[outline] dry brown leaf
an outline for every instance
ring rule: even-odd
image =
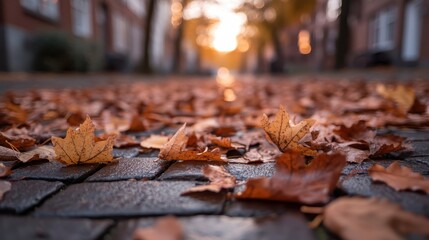
[[[57,156],[55,160],[67,165],[97,163],[107,163],[113,161],[113,155],[112,155],[114,140],[114,136],[110,135],[106,140],[101,140],[97,141],[94,135],[94,125],[89,117],[87,117],[83,124],[82,124],[76,129],[69,128],[66,136],[64,139],[56,137],[52,137],[51,139],[54,146],[54,150]]]
[[[180,222],[175,216],[171,216],[164,217],[158,218],[154,225],[150,227],[144,228],[139,228],[134,231],[133,240],[180,240],[184,239],[184,231]]]
[[[406,190],[418,191],[422,191],[429,195],[429,180],[417,172],[413,172],[410,168],[400,165],[398,161],[394,161],[391,165],[386,168],[379,164],[375,164],[370,168],[368,170],[369,174],[374,181],[380,181],[385,183],[389,186],[393,188],[397,191]]]
[[[2,163],[0,163],[0,178],[3,177],[5,177],[11,174],[11,168],[7,167]]]
[[[277,159],[276,166],[276,172],[273,177],[269,178],[265,177],[260,178],[250,179],[246,182],[246,190],[236,195],[237,198],[246,199],[260,199],[282,201],[295,202],[308,204],[323,203],[329,201],[329,195],[335,188],[342,170],[346,163],[345,156],[338,154],[321,154],[314,158],[310,164],[306,166],[304,157],[298,152],[291,151],[287,151]]]
[[[25,152],[19,153],[17,157],[19,161],[26,162],[36,160],[40,160],[45,159],[51,161],[55,159],[56,155],[54,149],[50,146],[40,146],[32,150]]]
[[[35,139],[29,136],[24,132],[22,130],[16,129],[10,129],[6,132],[0,132],[0,146],[3,146],[8,148],[12,148],[16,149],[21,150],[27,149],[35,145],[36,141]],[[12,145],[13,147],[10,146]]]
[[[6,161],[17,160],[17,155],[20,153],[16,151],[9,148],[4,147],[0,146],[0,160]]]
[[[280,151],[284,152],[288,149],[298,151],[306,155],[313,156],[317,153],[315,151],[303,146],[299,142],[309,131],[315,121],[311,119],[306,119],[295,125],[291,125],[289,115],[283,106],[280,106],[275,118],[274,121],[270,122],[267,115],[264,114],[261,121],[261,125],[273,143],[276,144]]]
[[[383,200],[374,198],[370,199],[347,197],[342,197],[330,203],[324,210],[324,225],[331,231],[335,233],[345,240],[378,240],[382,239],[395,240],[399,240],[403,239],[404,235],[409,233],[418,234],[429,236],[429,220],[423,217],[403,210],[399,205]]]
[[[346,126],[342,124],[332,131],[342,139],[342,140],[347,141],[362,141],[369,142],[376,136],[376,132],[368,128],[365,121],[359,121],[355,123],[354,123],[349,127]]]
[[[400,113],[404,115],[406,115],[413,105],[416,99],[414,90],[412,87],[408,87],[403,85],[399,85],[392,87],[386,87],[385,85],[379,84],[376,89],[379,94],[385,98],[394,101],[396,104]]]
[[[120,135],[116,135],[114,143],[114,147],[117,148],[124,148],[128,147],[139,146],[139,142],[137,141],[135,136],[122,134],[118,134]],[[108,138],[110,135],[111,137],[111,134],[107,134],[103,140],[109,139]]]
[[[381,136],[378,136],[371,141],[370,150],[370,152],[371,156],[376,157],[381,156],[388,153],[399,151],[405,149],[404,143],[405,139],[404,137],[389,134]]]
[[[191,160],[222,161],[220,151],[216,149],[210,151],[206,150],[202,152],[194,151],[185,149],[187,142],[187,137],[185,133],[186,123],[185,123],[162,148],[158,156],[160,159],[167,160]]]
[[[11,183],[7,181],[4,181],[0,180],[0,202],[5,193],[11,190]]]
[[[169,136],[157,135],[151,135],[150,137],[140,142],[140,146],[144,148],[161,149],[168,141]]]
[[[208,165],[203,168],[203,172],[205,177],[209,179],[210,183],[206,185],[202,185],[193,187],[187,190],[183,193],[181,194],[186,194],[190,193],[208,191],[217,193],[221,191],[223,189],[230,189],[236,186],[236,178],[228,172],[227,171],[223,166],[218,166]]]
[[[357,163],[361,163],[365,160],[369,158],[370,154],[369,150],[364,150],[355,146],[360,143],[352,142],[346,142],[344,143],[340,143],[333,146],[333,148],[336,152],[340,152],[344,154],[346,157],[346,161],[348,162]]]
[[[3,160],[19,160],[22,162],[26,162],[36,160],[41,160],[45,159],[50,161],[54,160],[56,156],[54,150],[51,146],[40,146],[26,152],[19,152],[11,149],[5,148],[0,146],[0,159]]]

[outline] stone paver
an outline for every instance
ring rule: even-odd
[[[6,167],[13,168],[19,165],[21,163],[18,161],[0,161],[0,163],[6,166]]]
[[[246,180],[250,178],[264,177],[268,177],[272,176],[275,171],[275,164],[274,162],[266,163],[244,164],[241,164],[233,163],[226,165],[227,170],[239,180]]]
[[[429,135],[427,131],[418,130],[412,129],[391,129],[384,132],[388,133],[393,134],[405,137],[409,140],[414,141],[429,141]]]
[[[290,213],[285,215],[259,218],[247,218],[220,216],[205,216],[183,217],[179,218],[184,231],[185,239],[211,239],[240,240],[244,239],[249,240],[266,240],[295,239],[306,240],[315,239],[313,234],[309,228],[303,216],[296,213]],[[112,239],[117,240],[123,240],[131,239],[135,229],[139,227],[147,227],[152,225],[155,219],[154,218],[128,221],[121,222],[117,228],[112,232]]]
[[[26,211],[40,203],[41,201],[59,190],[63,185],[61,182],[50,182],[39,180],[22,180],[20,181],[12,182],[12,187],[10,191],[5,194],[0,202],[0,212],[11,212],[22,213]]]
[[[132,158],[128,159],[124,158],[125,159],[120,159],[116,162],[108,165],[104,167],[88,178],[86,181],[113,181],[133,179],[153,179],[165,170],[170,164],[170,162],[161,160],[157,160],[157,158]]]
[[[414,141],[411,143],[413,147],[412,151],[411,156],[429,156],[429,141]]]
[[[174,214],[180,215],[203,214],[219,214],[222,210],[224,199],[224,194],[199,193],[191,196],[181,196],[181,193],[191,187],[195,186],[196,182],[172,181],[167,181],[163,182],[155,181],[122,181],[118,182],[95,182],[75,184],[70,186],[47,201],[34,213],[38,216],[56,216],[79,217],[125,217]]]
[[[213,161],[208,162],[206,161],[182,161],[180,162],[176,162],[169,167],[159,178],[159,180],[177,180],[200,181],[205,181],[208,179],[204,175],[202,170],[204,166],[211,165],[222,165],[227,166],[225,163]]]
[[[89,176],[96,171],[104,165],[98,164],[88,164],[76,166],[66,166],[60,163],[54,162],[49,162],[42,161],[31,163],[13,170],[13,173],[8,177],[13,180],[28,179],[47,180],[51,181],[74,182],[80,181]]]
[[[131,158],[135,157],[139,155],[139,148],[130,148],[120,149],[114,148],[113,150],[113,154],[114,158]]]
[[[76,219],[58,219],[23,217],[0,216],[0,231],[2,240],[38,239],[84,240],[95,240],[100,238],[114,222],[110,220],[98,220]]]
[[[347,194],[354,195],[370,197],[378,197],[385,198],[391,201],[395,202],[399,204],[405,209],[419,214],[423,214],[429,217],[429,196],[424,194],[420,193],[405,191],[398,192],[383,183],[374,183],[368,175],[356,175],[350,178],[344,177],[340,181],[340,186]]]
[[[258,217],[278,215],[297,210],[293,208],[293,204],[289,203],[285,203],[272,201],[254,200],[233,200],[228,201],[225,205],[225,209],[224,210],[225,214],[229,216],[240,217]]]

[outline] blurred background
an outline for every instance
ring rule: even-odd
[[[429,1],[419,0],[206,0],[0,0],[0,72],[105,72],[171,74],[212,74],[222,67],[241,73],[291,73],[303,71],[328,71],[345,68],[402,67],[429,68]]]

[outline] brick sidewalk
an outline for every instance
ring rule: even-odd
[[[117,163],[106,165],[89,165],[66,167],[58,163],[42,162],[26,163],[2,162],[13,167],[13,174],[8,178],[12,183],[12,190],[6,194],[0,204],[0,225],[1,239],[131,239],[134,229],[139,226],[147,226],[154,222],[157,216],[177,215],[185,228],[186,235],[192,239],[323,239],[333,237],[322,226],[312,231],[307,226],[306,216],[298,211],[298,207],[292,204],[257,201],[244,201],[227,198],[227,191],[219,194],[209,193],[200,193],[196,195],[181,196],[182,192],[190,187],[207,182],[200,169],[208,163],[195,161],[191,162],[167,162],[156,159],[157,152],[140,154],[136,147],[114,151],[115,157],[121,158]],[[383,197],[399,204],[407,210],[429,216],[429,196],[413,192],[396,192],[385,184],[372,183],[366,171],[375,161],[369,160],[359,165],[349,163],[344,170],[339,184],[341,191],[336,191],[335,196],[346,195],[373,196]],[[394,160],[400,159],[401,165],[408,166],[425,176],[429,176],[429,132],[423,131],[390,129],[389,132],[407,137],[414,147],[413,152],[401,153],[384,160],[376,161],[386,167]],[[260,176],[271,176],[274,171],[274,163],[261,163],[259,164],[228,164],[224,166],[240,181]]]
[[[238,192],[244,186],[240,184],[230,192],[224,191],[218,194],[212,193],[204,193],[182,196],[181,193],[193,186],[208,183],[201,170],[208,164],[223,164],[199,161],[169,161],[157,160],[158,150],[141,154],[139,146],[122,149],[114,149],[114,156],[119,161],[106,165],[101,164],[72,166],[66,167],[59,163],[44,161],[25,163],[14,161],[0,161],[7,166],[12,167],[13,173],[3,180],[12,182],[12,189],[4,195],[0,203],[0,239],[89,239],[104,239],[113,240],[131,239],[136,228],[151,225],[159,216],[174,215],[178,216],[184,228],[187,239],[244,239],[248,240],[273,239],[338,239],[321,225],[315,229],[311,229],[307,226],[314,216],[301,213],[298,204],[252,200],[240,200],[228,197],[233,192]],[[390,128],[377,131],[405,136],[413,147],[412,151],[389,154],[385,159],[367,160],[360,164],[348,163],[344,169],[333,198],[344,196],[373,196],[382,197],[399,204],[406,210],[429,217],[429,196],[416,192],[398,192],[383,183],[374,183],[368,176],[367,169],[375,163],[388,166],[395,160],[399,160],[402,166],[407,166],[429,178],[429,130],[417,130]],[[37,79],[33,82],[24,79],[10,85],[11,81],[2,81],[0,75],[0,94],[8,90],[25,90],[32,87],[46,88],[83,87],[138,81],[143,79],[119,78],[102,79],[95,76],[81,79],[77,76],[72,76],[68,79]],[[264,176],[272,176],[275,170],[274,162],[246,164],[230,163],[223,166],[242,183],[247,179]],[[162,132],[174,133],[175,129],[166,129],[146,133],[132,133],[139,137]],[[337,76],[347,78],[347,74]]]

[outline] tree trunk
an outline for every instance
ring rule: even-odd
[[[155,8],[156,4],[156,0],[149,0],[148,2],[145,29],[144,43],[142,65],[142,72],[148,74],[152,73],[152,69],[150,56],[151,38],[153,21]]]
[[[335,69],[340,69],[346,67],[346,60],[348,52],[349,42],[349,31],[348,20],[350,5],[350,0],[342,0],[341,8],[341,12],[339,16],[339,30],[337,39],[336,44],[335,67]]]
[[[181,47],[183,40],[183,35],[184,27],[185,23],[183,17],[183,13],[182,15],[182,20],[178,27],[174,44],[173,61],[173,72],[175,73],[179,73],[181,70],[181,59],[182,51]],[[182,3],[182,13],[185,8],[188,2],[188,0],[183,0]]]
[[[270,61],[270,72],[273,73],[279,74],[284,72],[284,66],[285,62],[283,52],[283,50],[278,32],[278,30],[276,27],[272,27],[271,29],[270,27],[273,45],[275,53],[275,58]]]

